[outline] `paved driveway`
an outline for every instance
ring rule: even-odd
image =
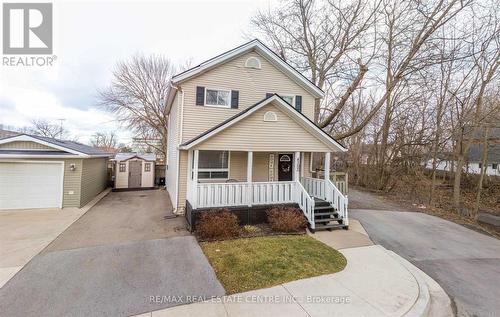
[[[126,316],[177,305],[189,301],[188,296],[219,296],[225,293],[195,239],[184,230],[183,218],[163,219],[172,211],[166,191],[151,191],[111,193],[70,227],[0,290],[0,311],[7,316]],[[164,296],[160,301],[150,299],[155,296]]]
[[[436,280],[456,303],[458,316],[497,316],[500,309],[500,241],[451,222],[432,216],[421,213],[365,209],[363,210],[350,210],[351,217],[359,220],[375,243],[380,244],[404,257]],[[362,206],[363,201],[357,201],[358,206]],[[357,195],[349,195],[350,200]]]

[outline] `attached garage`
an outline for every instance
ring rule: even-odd
[[[109,155],[98,149],[75,142],[59,140],[37,136],[25,135],[19,135],[11,137],[0,139],[0,210],[17,209],[48,208],[82,207],[90,201],[106,187],[107,179],[107,163]]]

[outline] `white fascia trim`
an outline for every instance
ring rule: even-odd
[[[275,95],[271,97],[262,101],[262,102],[240,116],[230,121],[186,145],[180,145],[178,149],[183,150],[190,149],[208,139],[214,135],[226,129],[247,117],[264,106],[276,100],[283,110],[303,127],[307,129],[321,139],[327,146],[331,146],[341,152],[347,152],[347,149],[333,139],[317,126],[297,113],[288,103]]]
[[[64,151],[84,157],[90,157],[90,155],[77,151],[61,146],[48,142],[41,140],[37,138],[26,135],[17,135],[19,136],[15,136],[8,138],[2,139],[0,140],[0,144],[4,144],[13,142],[18,141],[25,141],[32,142],[40,144],[57,149]]]
[[[173,85],[172,81],[170,81],[170,84],[167,92],[166,103],[166,113],[169,114],[172,106],[173,101],[177,92],[179,88],[178,87]]]
[[[84,157],[76,155],[63,155],[65,156],[57,155],[29,155],[9,154],[0,154],[0,159],[5,158],[19,159],[38,158],[48,158],[53,159],[51,158],[64,159],[74,159],[79,158],[77,159],[87,158],[91,158],[89,157]]]
[[[300,73],[277,56],[268,48],[259,41],[258,40],[254,40],[240,47],[239,47],[206,62],[182,74],[173,77],[172,82],[177,83],[181,82],[206,70],[246,52],[252,49],[256,49],[267,60],[300,83],[305,89],[309,91],[317,98],[324,98],[324,92],[315,85],[303,77]]]

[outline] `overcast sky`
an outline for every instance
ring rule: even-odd
[[[46,119],[58,124],[57,119],[65,119],[64,126],[82,142],[87,142],[93,133],[99,131],[117,131],[121,142],[129,142],[130,134],[124,129],[120,129],[111,115],[97,108],[97,90],[104,87],[109,83],[113,66],[117,61],[128,58],[136,53],[158,53],[166,55],[175,63],[183,64],[190,59],[194,65],[246,41],[244,33],[249,31],[249,19],[259,8],[266,9],[274,3],[267,0],[196,1],[138,1],[54,1],[54,53],[57,57],[54,67],[10,67],[0,66],[0,125],[17,127],[28,126],[31,119]]]

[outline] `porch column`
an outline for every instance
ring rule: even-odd
[[[192,175],[193,169],[192,171],[193,161],[193,150],[188,150],[188,164],[187,169],[188,167],[187,178],[187,182],[186,197],[188,201],[192,204],[193,204],[192,188],[193,180],[192,182],[193,173]]]
[[[300,160],[301,160],[300,156],[300,152],[295,152],[294,157],[294,161],[293,180],[296,181],[300,181]]]
[[[247,182],[248,186],[247,191],[248,202],[248,206],[252,206],[253,196],[252,176],[253,172],[253,152],[248,150],[247,155]]]
[[[324,178],[327,182],[329,180],[330,170],[330,152],[326,152],[328,153],[325,153],[324,170]]]
[[[198,181],[198,170],[199,154],[199,150],[194,150],[193,160],[192,181],[192,190],[191,194],[192,194],[193,200],[194,206],[193,204],[193,209],[197,208],[198,196],[197,197]]]

